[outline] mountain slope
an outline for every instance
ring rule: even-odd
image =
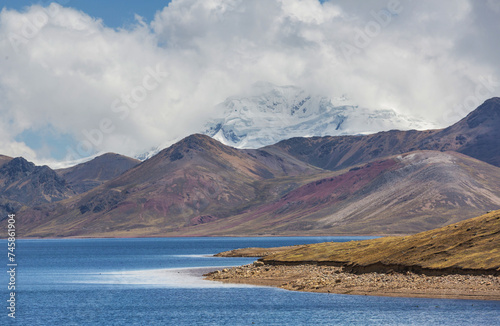
[[[232,215],[236,212],[266,200],[268,196],[278,196],[307,181],[309,177],[324,172],[319,169],[293,159],[288,160],[265,151],[257,150],[238,150],[224,145],[204,135],[194,135],[186,138],[155,156],[112,180],[86,193],[40,212],[25,212],[23,216],[25,235],[32,229],[34,234],[68,235],[101,234],[111,232],[127,234],[128,230],[133,230],[137,234],[149,235],[170,232],[189,225],[202,224]],[[266,180],[284,178],[283,183],[276,183],[273,188],[262,192],[266,186]],[[293,176],[301,175],[294,180]]]
[[[183,233],[222,235],[239,234],[263,235],[276,234],[282,235],[306,234],[382,234],[411,233],[429,229],[465,219],[485,211],[500,207],[500,168],[485,163],[454,152],[421,151],[388,158],[338,172],[330,177],[312,182],[289,192],[276,201],[251,209],[236,216],[209,224],[195,227]]]
[[[3,155],[0,155],[0,167],[6,163],[7,163],[13,159],[14,158]]]
[[[361,163],[365,163],[376,159],[412,151],[420,149],[419,145],[425,139],[439,131],[434,130],[424,131],[409,130],[411,131],[398,131],[394,130],[363,136],[345,136],[304,138],[298,137],[282,141],[274,145],[266,147],[282,151],[298,159],[318,167],[329,170],[338,170]]]
[[[496,166],[500,166],[500,98],[496,97],[488,100],[464,118],[455,124],[441,131],[422,141],[420,148],[425,149],[432,149],[444,151],[453,150],[492,164]]]
[[[69,168],[56,170],[59,176],[63,177],[74,191],[78,193],[82,193],[94,188],[120,175],[140,163],[141,161],[121,155],[112,153],[107,153],[97,157],[90,161]]]
[[[485,163],[456,152],[420,151],[393,156],[341,170],[329,172],[292,160],[274,153],[272,148],[265,150],[239,150],[225,146],[207,136],[193,135],[110,181],[86,193],[55,204],[24,212],[20,215],[25,236],[131,236],[202,235],[390,234],[418,232],[465,219],[485,211],[500,207],[500,168]]]
[[[46,166],[36,166],[32,163],[27,161],[23,158],[16,158],[9,160],[0,167],[0,213],[4,219],[7,213],[12,213],[18,211],[23,205],[33,206],[62,200],[70,197],[75,194],[71,188],[66,184],[65,180],[57,175],[53,170]]]
[[[361,241],[341,243],[324,243],[307,245],[275,253],[263,258],[264,262],[272,264],[285,264],[307,262],[330,264],[345,265],[358,272],[375,271],[386,272],[390,269],[394,271],[426,271],[457,272],[481,272],[500,273],[500,209],[478,217],[469,219],[455,224],[405,237],[392,237]]]

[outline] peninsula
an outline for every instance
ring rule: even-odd
[[[234,250],[218,254],[225,257],[248,256],[262,257],[253,264],[213,272],[206,275],[206,279],[231,283],[239,283],[274,286],[290,290],[365,295],[500,300],[500,209],[478,217],[440,228],[408,236],[379,238],[370,240],[339,243],[331,242],[280,248],[250,248]]]

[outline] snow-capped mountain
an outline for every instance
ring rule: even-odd
[[[276,143],[282,140],[294,137],[325,136],[363,134],[394,129],[406,130],[413,129],[427,129],[436,127],[429,123],[403,115],[391,110],[371,110],[353,105],[346,97],[332,98],[311,95],[296,86],[277,86],[267,83],[258,83],[254,88],[251,96],[233,97],[227,99],[216,107],[216,112],[220,112],[220,116],[207,123],[204,133],[225,144],[239,148],[257,148]]]
[[[300,88],[293,86],[278,86],[268,83],[258,83],[250,90],[249,95],[230,97],[215,107],[216,117],[206,123],[205,128],[199,132],[209,136],[227,145],[238,148],[258,148],[276,143],[282,140],[294,137],[326,136],[364,134],[394,129],[404,130],[417,129],[431,129],[436,127],[427,122],[403,115],[391,110],[371,110],[354,105],[345,96],[334,98],[312,95]],[[145,160],[153,156],[165,148],[177,142],[181,138],[175,138],[134,157],[141,160]]]

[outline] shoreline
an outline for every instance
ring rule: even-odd
[[[298,234],[282,235],[271,234],[267,235],[266,234],[252,235],[253,234],[245,235],[238,234],[236,235],[192,235],[128,235],[119,235],[115,236],[109,235],[87,235],[44,237],[46,236],[21,236],[17,238],[20,240],[53,240],[76,239],[140,239],[163,238],[267,238],[265,237],[274,238],[308,237],[312,238],[315,237],[371,237],[375,238],[395,236],[407,236],[407,233],[396,234],[390,233],[386,234],[381,233],[377,234],[310,234],[302,235]],[[1,236],[0,240],[7,240],[7,237]]]
[[[310,265],[296,265],[292,266],[280,265],[266,265],[259,261],[253,264],[229,268],[205,274],[205,280],[216,281],[224,283],[243,284],[262,286],[268,286],[295,291],[323,293],[399,297],[480,300],[500,301],[500,277],[489,275],[459,275],[429,276],[411,273],[375,273],[353,274],[344,271],[342,267]]]

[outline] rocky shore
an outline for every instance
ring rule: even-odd
[[[207,279],[224,282],[274,286],[290,290],[348,294],[394,296],[500,300],[500,210],[488,212],[481,216],[450,225],[409,236],[379,238],[370,240],[342,242],[329,242],[288,247],[270,248],[248,248],[231,250],[216,255],[222,257],[262,257],[253,264],[205,274]]]
[[[256,285],[273,286],[289,290],[344,294],[368,295],[410,297],[445,298],[485,300],[500,300],[500,277],[491,275],[459,275],[427,276],[422,274],[406,273],[370,273],[356,274],[345,272],[343,267],[321,266],[311,264],[293,265],[268,265],[258,261],[253,264],[216,271],[204,275],[207,280],[219,281],[229,283],[239,283]]]

